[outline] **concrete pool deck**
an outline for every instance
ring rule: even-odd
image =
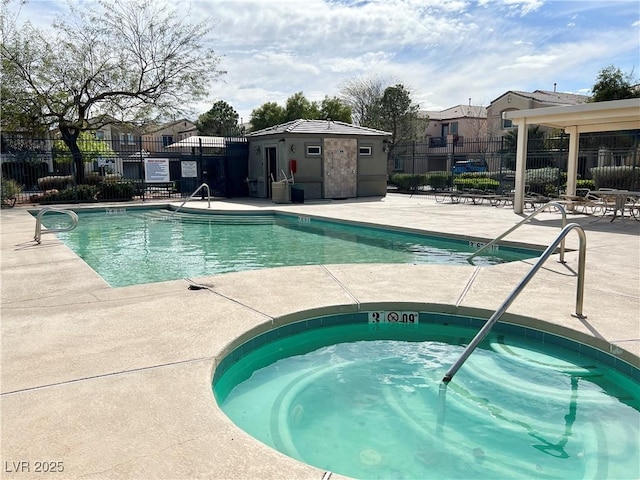
[[[190,291],[186,279],[113,289],[53,235],[44,235],[40,246],[33,242],[35,219],[24,206],[3,210],[0,218],[1,236],[1,458],[2,478],[42,478],[39,461],[63,470],[60,474],[48,473],[48,478],[208,479],[322,479],[324,471],[291,459],[254,440],[237,428],[217,407],[210,387],[215,362],[239,336],[267,328],[282,317],[303,318],[295,312],[337,313],[402,304],[489,316],[529,271],[533,260],[488,267],[379,264],[304,266],[244,272],[192,279],[208,288]],[[636,366],[640,366],[640,223],[631,219],[593,222],[594,217],[568,214],[568,221],[582,224],[587,235],[584,319],[572,317],[575,308],[578,234],[569,232],[565,265],[553,254],[508,310],[505,319],[530,323],[540,318],[550,330],[570,329],[581,339],[598,343]],[[383,197],[283,205],[254,199],[212,200],[211,211],[281,211],[488,239],[498,236],[523,218],[510,209],[479,205],[436,203],[432,197],[391,194]],[[506,241],[546,247],[560,231],[561,214],[544,212],[508,236]],[[207,210],[207,201],[191,201],[187,207]]]

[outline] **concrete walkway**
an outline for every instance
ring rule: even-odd
[[[23,206],[1,211],[2,326],[1,353],[1,444],[2,478],[44,478],[36,470],[37,462],[47,461],[64,472],[47,478],[262,479],[291,478],[321,479],[324,472],[291,459],[258,442],[239,429],[217,408],[211,389],[212,372],[223,353],[251,330],[264,330],[282,317],[301,318],[300,312],[329,313],[388,307],[399,302],[411,303],[423,310],[491,314],[531,268],[532,260],[489,267],[370,264],[291,267],[220,275],[194,279],[210,288],[188,291],[188,281],[181,280],[113,289],[53,235],[44,235],[41,246],[32,241],[36,221]],[[553,255],[509,309],[505,319],[539,326],[573,336],[615,354],[640,367],[640,223],[631,219],[593,222],[594,218],[569,214],[569,221],[584,225],[587,237],[584,319],[574,318],[578,251],[567,252],[564,266]],[[523,219],[510,209],[479,205],[436,203],[432,197],[391,194],[379,198],[283,205],[253,199],[214,201],[210,210],[276,210],[485,239],[492,239]],[[507,237],[507,241],[545,247],[559,234],[561,215],[545,212]],[[567,248],[578,250],[578,235],[572,231],[567,238]],[[187,208],[206,209],[207,202],[191,201]]]

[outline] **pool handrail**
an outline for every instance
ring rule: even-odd
[[[78,217],[76,213],[70,210],[54,207],[44,207],[38,211],[36,218],[36,223],[34,236],[34,240],[39,244],[41,244],[41,238],[43,234],[48,233],[66,232],[75,229],[78,224]],[[63,213],[69,215],[72,221],[71,225],[67,227],[57,228],[42,230],[42,217],[49,212]]]
[[[207,183],[202,183],[186,200],[182,202],[182,203],[173,213],[174,215],[190,200],[195,197],[195,196],[202,188],[206,188],[208,201],[208,205],[207,208],[210,208],[210,189]]]
[[[489,332],[496,322],[500,319],[507,309],[528,283],[543,264],[554,251],[558,244],[563,241],[569,231],[576,229],[579,236],[579,249],[578,272],[576,300],[576,312],[573,316],[582,319],[587,318],[582,314],[584,291],[584,283],[586,248],[586,235],[583,229],[579,224],[572,223],[565,226],[556,238],[541,255],[524,278],[518,284],[508,296],[501,306],[499,307],[467,346],[459,358],[446,373],[442,380],[443,383],[449,383],[459,369],[479,344]]]
[[[467,262],[471,263],[472,258],[478,255],[489,248],[515,230],[525,223],[529,221],[547,208],[553,206],[560,210],[562,217],[562,224],[561,228],[565,228],[567,220],[565,208],[560,202],[552,201],[541,206],[523,220],[506,231],[502,234],[483,246],[467,258]],[[560,246],[560,256],[559,263],[565,263],[564,257],[565,247],[564,236]]]

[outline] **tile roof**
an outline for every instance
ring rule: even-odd
[[[422,111],[418,113],[422,116],[427,116],[432,120],[447,120],[461,118],[486,118],[487,114],[486,107],[474,105],[471,106],[462,104],[439,111]]]
[[[243,139],[235,138],[231,139],[227,137],[209,136],[191,136],[169,145],[168,144],[167,148],[198,147],[200,146],[209,148],[212,147],[225,147],[228,140],[239,141],[243,141]]]
[[[588,102],[589,96],[570,93],[539,90],[532,91],[534,92],[518,91],[510,91],[506,92],[497,98],[501,98],[510,93],[542,102],[555,105],[578,105]],[[491,102],[492,104],[495,100]]]
[[[348,135],[353,136],[357,135],[380,136],[390,136],[392,133],[365,127],[349,124],[344,122],[328,120],[314,120],[300,119],[288,122],[246,134],[247,137],[254,137],[273,134],[311,134],[316,135],[320,134],[329,135]]]

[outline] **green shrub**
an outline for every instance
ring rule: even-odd
[[[118,173],[109,173],[104,175],[104,182],[120,182],[122,179],[122,175]]]
[[[595,184],[593,180],[580,179],[582,180],[576,180],[576,189],[584,189],[595,190]]]
[[[427,176],[423,174],[406,174],[394,174],[390,177],[390,181],[393,185],[397,186],[400,191],[413,191],[419,188],[427,185]]]
[[[490,178],[490,176],[489,172],[464,172],[456,175],[456,179],[459,178],[470,178],[474,179],[485,178]]]
[[[1,180],[0,190],[1,189],[0,195],[3,202],[6,200],[12,199],[18,196],[22,191],[22,186],[17,183],[14,179],[5,179],[4,176]]]
[[[426,174],[426,184],[435,189],[443,189],[451,186],[451,181],[452,177],[450,173],[445,171],[434,171]]]
[[[632,166],[607,166],[605,167],[594,167],[590,169],[594,184],[596,189],[605,188],[610,188],[634,191],[640,189],[640,168]]]
[[[68,175],[66,176],[50,176],[42,177],[38,179],[38,186],[39,190],[43,191],[52,190],[63,190],[69,187],[74,185],[75,181],[73,175]]]
[[[79,185],[64,189],[64,190],[43,195],[41,199],[41,203],[54,203],[77,202],[94,202],[98,193],[98,187],[91,185]]]
[[[471,189],[491,191],[495,191],[499,188],[500,182],[486,177],[466,178],[462,178],[462,176],[459,176],[454,179],[454,184],[458,190],[464,190]]]
[[[529,186],[530,192],[546,195],[553,193],[557,193],[558,186],[566,183],[566,173],[555,167],[544,167],[546,168],[532,169],[528,169],[525,174],[525,183]]]
[[[121,174],[108,174],[102,175],[97,172],[92,172],[86,176],[85,182],[90,185],[94,185],[99,186],[106,182],[117,182],[121,180]]]
[[[510,170],[505,168],[505,169],[488,172],[488,177],[497,180],[508,178],[515,178],[516,173],[514,170]]]
[[[98,200],[118,200],[120,201],[129,200],[133,198],[135,189],[133,184],[130,182],[126,182],[104,181],[99,187]]]

